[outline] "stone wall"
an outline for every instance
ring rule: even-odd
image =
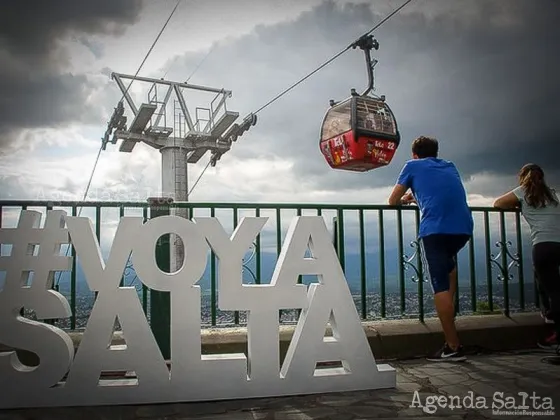
[[[544,323],[539,313],[512,314],[509,318],[502,315],[461,316],[456,319],[460,338],[467,352],[520,350],[536,348],[536,343],[543,335],[545,331]],[[426,356],[440,348],[443,343],[443,335],[438,319],[427,319],[424,323],[414,320],[390,320],[362,323],[376,360],[407,359]],[[247,336],[245,327],[237,328],[218,328],[202,330],[202,354],[247,352]],[[280,326],[280,337],[281,359],[285,355],[294,330],[294,326]],[[37,358],[29,352],[18,351],[23,363],[36,366]],[[72,332],[70,335],[77,348],[83,335],[79,332]],[[113,344],[125,344],[121,333],[115,333]],[[9,350],[0,344],[0,351]]]

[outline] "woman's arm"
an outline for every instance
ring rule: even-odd
[[[494,208],[503,209],[505,210],[510,209],[515,209],[520,207],[520,202],[517,196],[511,191],[496,199],[493,205]]]

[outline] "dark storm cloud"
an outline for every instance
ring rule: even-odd
[[[141,1],[129,0],[100,0],[83,2],[70,0],[55,0],[43,1],[11,0],[2,2],[2,10],[0,14],[0,86],[0,147],[5,146],[21,128],[54,126],[75,121],[91,121],[95,113],[87,104],[86,100],[93,87],[92,82],[82,75],[73,75],[65,71],[69,58],[68,53],[60,48],[59,41],[73,37],[86,46],[96,55],[101,52],[95,44],[84,44],[83,34],[105,34],[120,35],[127,26],[136,22],[142,5]]]
[[[22,58],[26,56],[33,60],[48,61],[51,53],[56,46],[56,42],[73,32],[82,33],[101,33],[118,35],[124,30],[125,26],[136,22],[141,6],[141,2],[133,0],[100,0],[89,2],[82,2],[70,0],[52,0],[41,2],[30,0],[9,0],[2,2],[2,13],[0,17],[0,45],[16,56]]]
[[[466,177],[482,170],[497,174],[515,174],[523,163],[534,160],[552,171],[557,165],[552,156],[560,154],[558,115],[560,111],[560,83],[556,75],[560,73],[560,56],[556,51],[560,36],[560,29],[556,23],[560,17],[560,3],[546,0],[528,3],[520,1],[507,2],[507,10],[501,2],[481,1],[476,3],[480,18],[468,25],[459,25],[451,18],[441,18],[413,32],[424,36],[411,37],[409,51],[425,51],[432,62],[433,75],[423,73],[423,79],[416,81],[423,87],[417,91],[413,101],[395,105],[402,114],[417,115],[404,129],[416,128],[412,135],[419,133],[435,134],[441,140],[443,154],[456,162]],[[404,30],[406,19],[401,19],[396,30]],[[409,68],[416,70],[410,61]]]
[[[556,159],[560,155],[558,114],[560,110],[560,55],[557,51],[560,38],[560,2],[550,0],[501,2],[496,0],[462,2],[456,13],[422,13],[422,9],[443,7],[444,3],[436,1],[418,2],[419,12],[398,14],[375,33],[381,45],[375,55],[379,60],[376,70],[377,94],[385,94],[398,119],[403,142],[391,166],[364,175],[329,170],[318,150],[319,129],[330,99],[344,99],[352,86],[362,91],[366,82],[362,51],[351,50],[262,112],[257,127],[240,139],[227,159],[250,157],[266,158],[272,154],[295,160],[294,171],[317,188],[340,189],[391,185],[394,181],[404,161],[410,157],[410,140],[421,134],[432,135],[440,139],[442,156],[456,162],[466,179],[480,171],[514,176],[520,165],[527,161],[538,162],[550,171],[557,166]],[[233,89],[234,95],[230,107],[244,113],[254,110],[302,76],[319,65],[383,18],[366,5],[340,6],[327,2],[292,22],[257,29],[254,33],[236,41],[217,46],[191,82],[222,86]],[[188,74],[204,54],[199,57],[188,56],[169,74]]]

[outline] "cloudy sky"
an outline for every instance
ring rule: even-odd
[[[318,151],[319,128],[330,99],[343,100],[352,88],[364,89],[367,79],[362,51],[351,50],[260,113],[258,124],[245,134],[214,168],[209,168],[189,199],[196,201],[239,201],[361,203],[384,203],[401,167],[410,155],[410,143],[417,135],[433,135],[440,140],[442,157],[455,161],[463,175],[471,204],[485,205],[515,185],[518,168],[529,161],[543,165],[550,182],[560,187],[560,128],[557,117],[560,111],[560,25],[560,3],[554,0],[475,0],[415,0],[374,33],[380,44],[376,73],[376,93],[385,95],[396,116],[404,140],[391,166],[362,174],[331,170]],[[53,0],[42,2],[4,0],[0,21],[0,199],[82,199],[106,125],[121,94],[110,77],[111,71],[134,74],[175,4],[175,0],[102,0],[87,2]],[[402,4],[404,0],[183,0],[141,71],[140,75],[183,81],[200,65],[189,82],[233,90],[227,106],[244,117],[345,47]],[[130,154],[118,153],[118,146],[110,144],[101,156],[87,199],[143,200],[158,193],[161,182],[159,152],[141,144]],[[145,86],[134,84],[131,90],[138,104],[147,101]],[[208,154],[188,170],[192,182],[207,163]],[[209,106],[193,96],[185,95],[190,109]],[[167,124],[172,126],[173,110],[171,106]]]

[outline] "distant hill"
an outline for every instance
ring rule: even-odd
[[[400,291],[398,257],[398,252],[396,247],[386,248],[385,257],[385,286],[387,294]],[[381,285],[380,265],[378,252],[366,253],[366,284],[368,293],[379,292]],[[350,253],[345,255],[345,272],[350,289],[354,293],[359,293],[361,289],[361,262],[360,255]],[[486,286],[487,281],[487,271],[485,257],[485,248],[475,250],[476,258],[475,272],[477,288]],[[261,283],[269,283],[277,260],[276,253],[264,252],[261,255]],[[468,249],[459,254],[459,279],[460,287],[470,288],[470,271]],[[525,252],[523,260],[526,287],[531,287],[533,280],[530,253]],[[83,272],[78,262],[76,276],[77,294],[90,292]],[[417,284],[411,281],[411,277],[415,274],[413,269],[405,270],[405,290],[412,292],[417,291]],[[205,272],[199,283],[204,293],[209,291],[211,282],[210,273],[210,264],[208,264]],[[514,278],[510,287],[510,295],[512,299],[519,289],[518,284],[517,267],[513,266]],[[70,288],[70,273],[64,273],[60,278],[60,288],[69,292]],[[129,285],[135,282],[139,288],[141,283],[135,277],[134,269],[130,269],[125,276],[125,284]],[[492,263],[492,282],[497,292],[501,290],[498,286],[502,284],[497,281],[498,270]],[[252,277],[247,270],[244,275],[244,283],[255,283]],[[256,272],[256,261],[254,257],[248,266],[251,271]],[[303,276],[303,282],[307,284],[314,280],[315,276]],[[430,286],[425,283],[424,291],[431,292]],[[411,248],[405,250],[410,253]],[[215,268],[219,268],[217,263]]]

